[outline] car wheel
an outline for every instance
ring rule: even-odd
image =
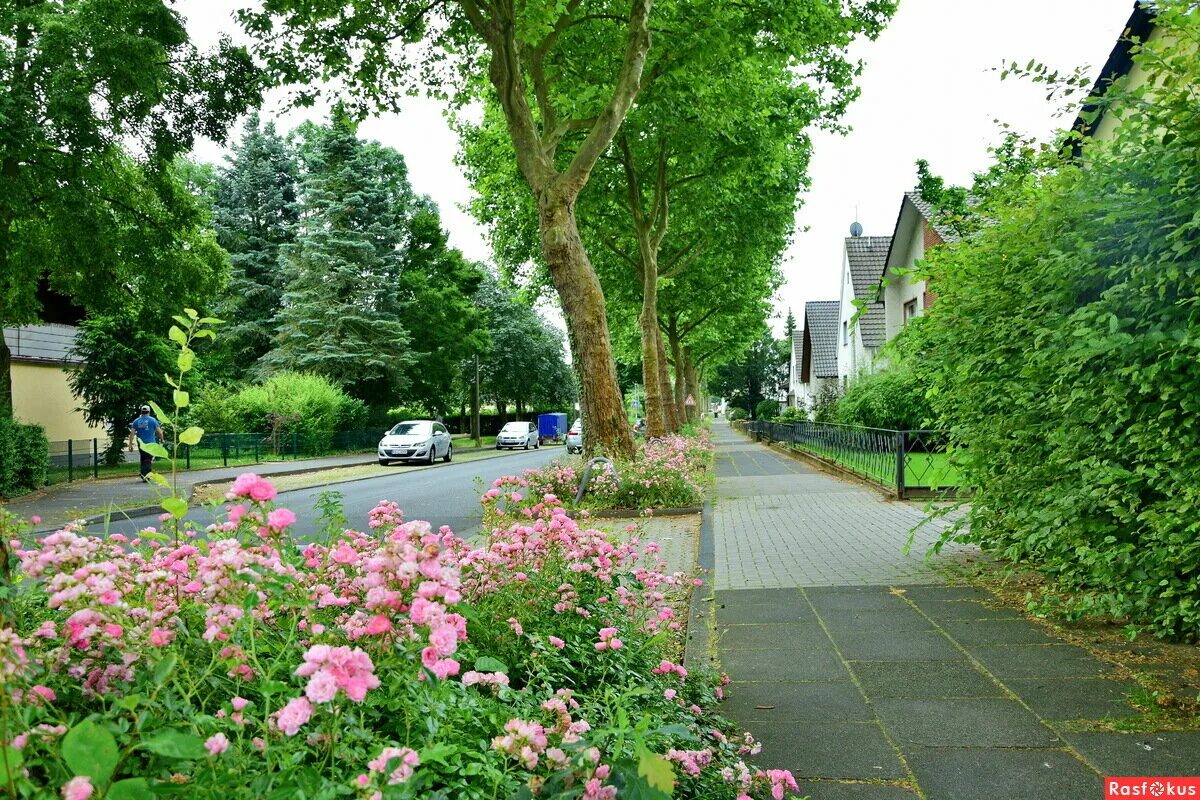
[[[429,454],[428,453],[426,464],[433,465],[436,461],[436,444],[431,444]]]
[[[453,449],[452,445],[449,445],[443,460],[447,463],[451,462]]]
[[[388,460],[384,459],[378,459],[378,464],[381,466],[387,466],[391,463]]]
[[[500,445],[498,443],[495,447],[496,450],[498,451],[502,449]]]
[[[537,440],[535,440],[534,447],[535,450],[540,448],[540,438]]]
[[[524,443],[523,448],[524,450],[528,450],[530,446],[527,438]]]

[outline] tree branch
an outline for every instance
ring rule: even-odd
[[[652,0],[632,0],[625,53],[610,99],[560,179],[569,194],[574,195],[583,187],[598,157],[608,148],[622,123],[639,89],[646,58],[650,45],[648,22]]]
[[[674,278],[683,272],[703,251],[706,237],[702,234],[698,234],[692,242],[675,254],[664,268],[660,269],[660,278]]]
[[[704,314],[698,319],[685,326],[679,334],[680,338],[686,337],[700,325],[719,311],[724,309],[725,305],[720,305],[712,308]]]
[[[600,241],[605,247],[631,265],[640,276],[643,270],[642,265],[617,246],[611,239],[604,237]]]

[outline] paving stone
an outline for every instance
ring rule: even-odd
[[[843,658],[850,661],[962,661],[966,664],[965,656],[938,632],[898,631],[890,634],[874,632],[834,635],[834,640]]]
[[[971,587],[933,586],[904,586],[896,588],[904,589],[906,597],[918,603],[925,601],[958,601],[963,600],[978,601],[989,600],[993,598],[991,594],[983,590]]]
[[[867,695],[872,699],[894,697],[916,698],[1005,697],[1002,688],[965,660],[944,662],[852,662],[851,668]]]
[[[719,656],[722,668],[733,680],[742,681],[800,682],[811,681],[836,681],[848,678],[848,672],[831,647],[794,650],[781,649],[773,650],[750,650],[720,651]]]
[[[979,602],[968,600],[938,600],[917,602],[918,607],[933,620],[940,622],[946,620],[972,620],[991,619],[1016,620],[1026,618],[1019,611],[1005,607],[994,607],[985,605]]]
[[[716,603],[721,606],[734,608],[749,604],[768,604],[807,605],[803,595],[798,589],[792,588],[782,589],[733,589],[716,591]]]
[[[933,630],[932,624],[924,617],[911,608],[903,610],[822,610],[821,621],[834,635],[841,633],[847,634],[877,632],[916,631],[928,632]]]
[[[800,787],[802,794],[808,794],[811,800],[915,800],[919,796],[910,789],[898,786],[869,783],[839,783],[822,781],[818,782],[809,781]]]
[[[909,745],[940,747],[1051,747],[1062,746],[1061,740],[1026,709],[1013,700],[1001,698],[930,699],[881,698],[872,702],[886,729],[903,750]]]
[[[1054,750],[975,749],[915,748],[906,753],[906,758],[928,800],[1097,800],[1103,796],[1100,777],[1070,753]]]
[[[1126,702],[1126,694],[1134,689],[1136,685],[1112,680],[1087,678],[1038,678],[1034,679],[1009,679],[1004,683],[1040,716],[1050,720],[1098,720],[1124,718],[1136,715],[1137,711]]]
[[[1130,733],[1104,732],[1063,733],[1068,743],[1104,775],[1119,776],[1200,776],[1200,731],[1182,732]]]
[[[875,719],[874,713],[854,684],[848,680],[840,682],[799,683],[732,683],[727,687],[722,709],[724,714],[742,724],[751,724],[755,721],[809,721],[836,720],[848,722],[871,721]]]
[[[1020,619],[1014,620],[946,620],[939,623],[954,639],[965,646],[975,644],[998,645],[1038,644],[1053,644],[1059,641],[1046,634],[1042,628],[1031,622]]]
[[[886,587],[876,586],[854,588],[840,587],[812,587],[805,590],[806,595],[819,614],[826,612],[867,611],[883,611],[902,612],[912,610],[901,598],[888,592]]]
[[[718,647],[720,651],[743,650],[763,650],[808,648],[812,647],[829,648],[829,640],[823,628],[815,622],[796,622],[798,623],[726,626],[719,626]]]
[[[719,624],[726,625],[783,623],[789,622],[814,621],[815,617],[809,604],[801,598],[799,603],[744,603],[728,604],[724,607],[714,604]]]
[[[993,674],[1002,680],[1013,678],[1088,677],[1102,677],[1112,672],[1110,667],[1092,656],[1084,649],[1070,645],[969,645],[966,649]]]
[[[763,743],[762,752],[752,759],[756,766],[765,769],[789,769],[799,782],[809,778],[832,778],[876,780],[899,779],[905,777],[904,768],[877,723],[857,723],[835,722],[795,724],[791,723],[759,722],[750,727],[750,732]]]

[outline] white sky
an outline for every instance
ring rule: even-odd
[[[860,96],[843,121],[854,129],[847,137],[816,133],[810,174],[813,184],[797,217],[798,230],[782,264],[787,282],[777,297],[776,330],[790,306],[801,320],[804,301],[837,298],[843,241],[856,214],[867,235],[891,235],[902,194],[915,185],[915,160],[927,158],[935,172],[959,184],[987,165],[987,146],[999,140],[997,118],[1026,133],[1044,137],[1072,120],[1056,117],[1040,86],[1010,79],[1002,83],[993,68],[1013,59],[1023,65],[1032,57],[1064,72],[1088,64],[1094,75],[1108,56],[1133,6],[1132,0],[902,0],[898,12],[877,41],[860,44],[854,53],[865,60]],[[363,123],[361,134],[395,148],[405,156],[414,188],[436,200],[452,243],[472,259],[490,261],[490,252],[483,231],[461,207],[472,197],[470,187],[453,161],[458,145],[436,101],[413,98],[402,114],[378,116]],[[178,0],[175,6],[187,20],[192,37],[201,46],[211,45],[221,32],[243,41],[232,13],[247,0]],[[324,108],[287,110],[279,93],[270,98],[261,112],[286,131],[304,119],[322,119]],[[193,155],[202,160],[221,162],[225,150],[206,142]]]

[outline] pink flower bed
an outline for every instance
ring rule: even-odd
[[[371,511],[366,532],[347,530],[329,540],[298,545],[288,536],[296,515],[271,505],[276,492],[269,482],[248,474],[234,483],[227,515],[203,532],[188,530],[170,536],[147,528],[136,538],[94,536],[72,525],[26,546],[12,542],[19,565],[14,603],[15,627],[0,627],[0,796],[150,798],[157,789],[199,798],[284,796],[406,797],[505,798],[523,791],[545,797],[777,798],[796,787],[789,774],[756,770],[745,762],[758,748],[715,713],[721,681],[691,674],[676,662],[679,624],[670,603],[690,586],[689,577],[645,566],[655,548],[579,526],[553,496],[540,495],[519,520],[472,542],[422,521],[405,522],[396,504],[384,502]]]

